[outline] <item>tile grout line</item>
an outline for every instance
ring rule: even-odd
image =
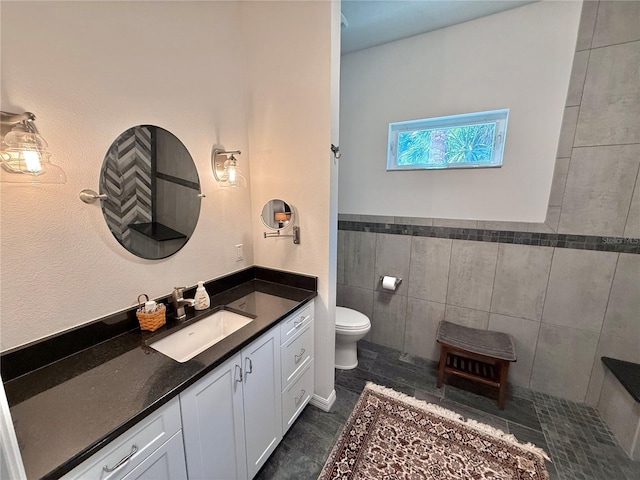
[[[591,31],[591,35],[589,43],[589,48],[588,48],[590,51],[593,47],[593,41],[595,36],[596,28],[598,20],[598,16],[600,8],[600,1],[598,1],[596,8],[596,12],[594,22]],[[583,3],[583,9],[585,4],[586,3]]]
[[[575,146],[579,123],[580,123],[580,115],[585,92],[585,88],[589,72],[589,66],[591,54],[591,49],[589,47],[587,57],[587,65],[584,78],[582,82],[582,89],[580,101],[577,106],[578,110],[576,118],[576,124],[573,133],[573,137],[571,143],[571,152],[562,194],[562,201],[560,205],[559,204],[560,210],[558,217],[558,222],[557,226],[554,230],[559,233],[561,228],[563,213],[563,208],[565,203],[567,187],[569,180],[573,158],[573,153]],[[597,11],[596,14],[596,18],[592,32],[590,46],[593,39],[595,29],[595,25],[597,22]],[[574,60],[576,53],[578,52],[574,52]]]
[[[408,306],[409,302],[408,301],[410,292],[411,278],[412,277],[411,272],[411,262],[413,254],[414,240],[413,234],[410,238],[409,249],[409,257],[407,281],[407,293],[405,303],[405,328],[403,336],[403,352],[407,352],[407,328]]]
[[[640,164],[639,162],[638,170],[636,174],[636,179],[634,183],[634,188],[632,189],[630,201],[625,222],[625,225],[622,233],[624,238],[627,229],[627,225],[629,222],[629,220],[633,204],[633,199],[637,189],[639,188],[638,185],[638,179],[640,176]]]
[[[622,42],[615,43],[599,46],[591,46],[589,50],[598,50],[606,48],[608,48],[616,46],[627,45],[636,43],[640,42],[640,39],[635,39],[637,40],[630,40]]]
[[[495,290],[495,285],[497,274],[498,267],[498,263],[500,256],[500,252],[502,248],[502,244],[498,243],[498,248],[496,254],[496,261],[494,269],[493,281],[492,283],[490,300],[489,309],[489,316],[487,320],[487,330],[489,330],[491,315],[493,307],[493,302]]]
[[[444,319],[446,319],[446,306],[448,305],[449,295],[449,287],[451,280],[451,268],[453,256],[453,239],[449,239],[450,244],[449,247],[449,264],[447,274],[447,286],[445,294],[445,304]]]
[[[547,285],[545,289],[545,300],[543,306],[543,310],[541,316],[538,330],[538,334],[536,338],[536,344],[532,361],[531,375],[529,382],[530,389],[531,387],[531,383],[534,371],[535,363],[538,352],[538,346],[540,337],[541,329],[544,318],[544,313],[547,303],[548,294],[551,274],[553,266],[553,261],[555,257],[556,249],[554,246],[549,269],[549,275],[547,281]]]
[[[640,143],[640,142],[637,142],[633,141],[635,142],[619,143],[594,144],[592,145],[582,145],[572,146],[572,149],[595,148],[593,147],[607,147],[624,146],[628,146],[639,145]],[[580,104],[572,106],[573,108],[578,107],[580,107]],[[559,157],[562,158],[568,158],[566,157]]]
[[[534,347],[534,355],[532,360],[528,383],[527,388],[530,388],[531,384],[531,378],[533,374],[533,369],[538,346],[540,333],[544,315],[544,309],[546,305],[547,295],[550,281],[552,262],[553,264],[553,258],[555,254],[555,247],[549,261],[547,280],[545,287],[544,297],[543,301],[542,310],[540,313],[540,317],[538,321],[538,330],[536,336]]]
[[[598,333],[598,340],[595,351],[594,356],[594,360],[591,367],[589,378],[589,382],[587,385],[587,390],[585,393],[584,401],[586,401],[588,396],[591,384],[593,380],[593,376],[594,370],[598,360],[598,353],[602,340],[603,333],[606,320],[606,315],[611,297],[611,296],[619,262],[620,258],[620,254],[618,252],[617,256],[615,266],[614,268],[606,304],[603,315],[602,323],[600,329]],[[600,394],[604,383],[604,377],[602,383],[600,387]]]

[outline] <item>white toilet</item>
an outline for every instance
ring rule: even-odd
[[[336,334],[335,357],[335,368],[345,370],[353,369],[357,367],[358,363],[357,354],[357,342],[365,336],[370,331],[371,325],[369,318],[365,315],[352,309],[337,306],[336,311],[335,330]]]

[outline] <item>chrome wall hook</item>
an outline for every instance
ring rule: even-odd
[[[334,159],[340,159],[341,157],[339,146],[335,146],[334,144],[331,144],[331,151],[332,151],[334,155]]]

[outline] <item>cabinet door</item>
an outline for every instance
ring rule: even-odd
[[[273,452],[282,438],[282,420],[280,378],[280,347],[279,331],[276,327],[243,350],[244,384],[243,388],[247,463],[249,479],[253,477]]]
[[[238,354],[225,362],[191,387],[180,394],[180,399],[188,475],[190,480],[197,479],[247,479],[242,394],[241,356]]]
[[[122,480],[187,480],[187,474],[185,465],[184,448],[182,438],[182,433],[178,432],[169,440],[138,465],[128,474]]]

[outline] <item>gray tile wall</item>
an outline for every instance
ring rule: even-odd
[[[640,1],[586,1],[584,4],[560,139],[549,206],[557,207],[550,211],[546,223],[559,233],[637,237],[640,229],[640,216],[638,174],[640,167],[640,63]]]
[[[640,255],[633,254],[352,231],[340,231],[338,257],[338,304],[362,311],[372,319],[372,329],[368,340],[426,358],[438,360],[435,332],[439,321],[445,319],[472,327],[506,331],[514,336],[519,359],[510,369],[510,380],[517,385],[596,406],[605,376],[600,357],[604,355],[640,363]],[[584,2],[546,224],[536,224],[341,214],[339,220],[551,233],[629,237],[636,242],[640,235],[640,68],[640,2],[609,1],[599,2]],[[403,283],[396,292],[380,290],[379,275],[403,276]]]
[[[345,271],[344,282],[338,282],[338,304],[363,312],[371,319],[372,327],[368,339],[375,343],[395,348],[420,357],[438,361],[438,349],[435,337],[437,325],[443,319],[471,327],[508,332],[514,337],[519,358],[510,371],[510,380],[517,385],[580,402],[597,403],[604,376],[600,360],[602,354],[640,363],[640,255],[620,253],[421,237],[340,230],[338,236],[350,238],[338,255],[339,269]],[[401,286],[394,292],[380,289],[379,275],[405,273]],[[352,268],[351,276],[346,274],[354,260],[367,256],[366,269]]]

